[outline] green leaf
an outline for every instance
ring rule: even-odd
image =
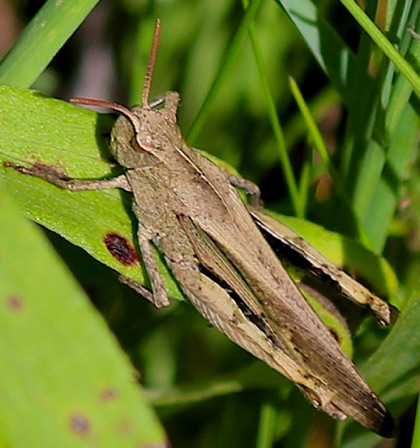
[[[165,434],[136,381],[137,375],[103,320],[71,276],[38,229],[23,218],[9,195],[2,189],[0,195],[0,356],[0,445],[17,448],[90,447],[163,447],[166,439]]]

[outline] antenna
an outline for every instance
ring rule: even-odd
[[[74,104],[79,104],[88,106],[108,108],[119,112],[127,117],[134,124],[137,119],[135,115],[131,112],[131,110],[124,106],[117,103],[94,99],[86,98],[70,98],[70,102]]]
[[[160,98],[151,103],[149,102],[150,86],[157,54],[158,47],[160,36],[160,19],[156,19],[155,27],[151,49],[147,66],[147,70],[143,87],[142,98],[142,103],[145,108],[150,109],[161,103],[164,99]],[[135,115],[126,107],[116,103],[93,99],[85,98],[71,98],[70,102],[83,105],[108,108],[119,112],[123,114],[133,122],[131,123],[135,123],[136,119]]]
[[[143,88],[142,97],[142,105],[150,110],[151,106],[149,102],[149,97],[152,77],[155,63],[157,54],[158,47],[160,36],[160,19],[156,19],[152,45],[147,66],[147,71],[145,77]]]

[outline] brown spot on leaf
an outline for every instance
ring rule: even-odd
[[[19,297],[14,295],[11,295],[6,297],[6,304],[10,310],[11,309],[13,311],[18,312],[22,310],[23,308],[23,299]]]
[[[69,423],[70,429],[75,433],[82,436],[85,436],[90,432],[91,426],[89,421],[84,415],[80,414],[73,414],[70,416]]]
[[[115,400],[117,397],[117,391],[114,389],[110,388],[108,389],[104,389],[100,394],[100,400],[104,402],[107,402]]]
[[[138,258],[137,253],[135,249],[126,238],[116,233],[111,232],[106,234],[104,238],[104,242],[108,250],[114,258],[115,258],[121,263],[125,265],[132,265],[138,263]]]
[[[131,421],[127,419],[122,419],[124,420],[119,421],[117,425],[117,431],[125,435],[130,434],[133,430],[133,425]]]

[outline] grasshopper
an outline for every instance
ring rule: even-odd
[[[279,239],[283,231],[270,218],[257,208],[248,208],[239,195],[238,187],[256,199],[260,192],[255,185],[239,177],[227,173],[201,154],[187,145],[177,125],[178,92],[169,92],[154,101],[149,100],[150,85],[159,42],[160,24],[157,20],[142,96],[142,105],[129,109],[119,104],[84,98],[72,99],[72,103],[109,108],[121,113],[112,130],[110,148],[115,160],[127,170],[115,178],[104,180],[77,180],[65,178],[53,168],[38,163],[30,168],[10,163],[5,164],[25,174],[39,177],[70,191],[120,188],[132,193],[134,214],[138,222],[137,236],[142,258],[150,281],[151,290],[125,276],[120,278],[159,308],[170,304],[165,283],[157,265],[155,249],[159,251],[184,293],[199,312],[234,342],[294,382],[313,405],[340,420],[350,416],[366,427],[385,437],[393,437],[395,428],[393,420],[384,405],[362,378],[351,361],[344,353],[333,336],[307,302],[286,271],[259,229]],[[328,265],[324,273],[343,286],[345,295],[371,308],[383,323],[390,323],[392,316],[391,307],[366,290],[354,297],[351,293],[352,283],[349,287],[338,269]],[[321,269],[312,253],[314,269]]]

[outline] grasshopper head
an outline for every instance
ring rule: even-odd
[[[179,94],[175,92],[168,92],[165,96],[163,100],[165,107],[156,110],[146,106],[136,106],[131,109],[120,106],[117,110],[123,113],[117,120],[112,131],[111,142],[111,151],[115,159],[123,166],[127,168],[138,168],[156,163],[163,160],[171,142],[175,140],[182,140],[181,134],[176,122],[176,110],[179,99]]]
[[[142,93],[142,106],[137,106],[131,109],[117,103],[85,98],[72,98],[70,102],[89,106],[109,108],[121,113],[112,131],[111,142],[111,152],[115,159],[123,166],[127,168],[137,168],[152,163],[154,158],[158,161],[162,158],[162,149],[169,147],[164,143],[172,137],[176,139],[180,133],[176,123],[176,113],[179,101],[179,94],[175,92],[168,92],[165,96],[150,102],[149,97],[151,81],[156,58],[160,34],[160,21],[157,20]],[[160,104],[164,104],[164,108],[156,109]]]

